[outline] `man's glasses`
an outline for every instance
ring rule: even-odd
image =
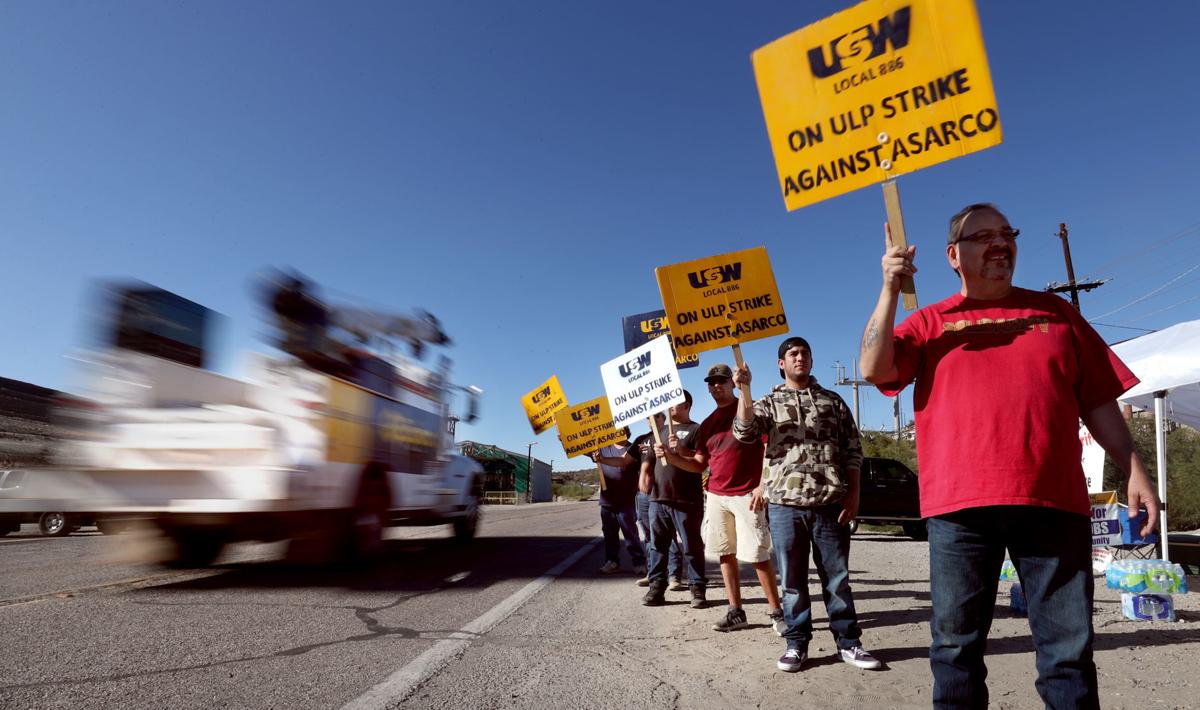
[[[721,377],[713,377],[708,380],[708,386],[723,385],[731,381],[729,378]]]
[[[1008,243],[1013,243],[1020,234],[1020,229],[1005,228],[992,230],[981,230],[968,235],[958,237],[958,242],[968,242],[978,244],[982,244],[989,243],[995,239],[999,238]]]

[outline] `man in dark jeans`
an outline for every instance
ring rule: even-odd
[[[664,444],[657,444],[644,457],[640,489],[650,494],[651,547],[650,551],[649,588],[643,600],[646,606],[664,605],[667,586],[667,559],[672,541],[678,534],[684,559],[693,608],[703,608],[706,604],[706,579],[704,567],[704,546],[701,536],[701,525],[703,513],[703,491],[700,475],[664,462]],[[666,446],[688,445],[698,425],[690,419],[692,395],[684,390],[685,402],[670,408],[669,415],[673,424],[673,435],[665,425],[659,434]]]
[[[1000,570],[1006,550],[1018,572],[1026,598],[1038,674],[1035,686],[1047,708],[1098,708],[1099,700],[1093,652],[1090,502],[1081,465],[1080,419],[1128,479],[1127,493],[1131,518],[1143,503],[1149,512],[1140,532],[1151,533],[1158,519],[1159,501],[1115,400],[1138,380],[1071,305],[1055,295],[1013,287],[1018,232],[994,205],[979,203],[965,208],[951,218],[945,257],[961,279],[960,292],[919,310],[893,329],[901,278],[913,275],[915,248],[893,245],[886,227],[882,289],[860,345],[863,376],[889,395],[913,382],[922,514],[928,518],[932,607],[930,660],[934,683],[932,702],[937,708],[971,708],[988,706],[984,652],[992,618]]]
[[[858,430],[843,400],[835,393],[821,387],[811,375],[812,354],[806,339],[789,336],[778,348],[778,365],[785,382],[754,403],[743,388],[733,424],[734,437],[748,445],[767,435],[762,490],[768,504],[768,518],[776,564],[781,578],[786,648],[776,667],[786,672],[798,672],[807,658],[812,633],[812,616],[808,585],[808,562],[810,550],[821,581],[824,603],[841,660],[862,669],[877,669],[882,664],[863,648],[849,580],[850,521],[857,515],[862,454]],[[735,384],[751,384],[751,370],[743,363],[734,375]]]
[[[633,445],[619,458],[601,456],[596,461],[613,466],[622,466],[630,471],[631,479],[636,482],[644,469],[652,473],[652,465],[642,462],[643,455],[654,445],[653,431],[648,431],[633,440]],[[641,528],[641,539],[644,548],[649,555],[651,527],[649,512],[650,494],[637,490],[635,497],[635,505],[637,520]],[[682,576],[683,561],[678,539],[672,538],[668,560],[668,571],[671,583],[668,589],[672,591],[680,591],[688,589],[681,580]],[[665,423],[666,419],[664,413],[658,413],[653,416],[654,425],[660,429]],[[644,567],[641,576],[637,581],[638,586],[648,587],[649,578]]]
[[[605,479],[605,484],[600,493],[600,512],[605,552],[605,562],[598,571],[602,574],[613,574],[620,570],[619,553],[620,534],[624,534],[633,570],[639,577],[645,573],[645,553],[637,528],[637,518],[634,500],[639,469],[632,466],[621,465],[627,453],[635,453],[639,451],[628,440],[628,428],[626,428],[624,441],[603,447],[591,458],[599,464]],[[617,462],[616,466],[605,462]]]

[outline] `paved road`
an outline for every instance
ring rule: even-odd
[[[710,609],[691,610],[685,593],[669,593],[666,608],[643,608],[631,573],[600,577],[599,515],[595,502],[487,509],[481,537],[465,548],[450,541],[447,528],[394,530],[386,562],[372,571],[352,572],[287,565],[279,545],[242,545],[231,550],[210,571],[172,572],[143,561],[156,553],[151,542],[139,536],[74,535],[64,539],[0,539],[0,708],[591,708],[929,708],[927,546],[897,534],[860,533],[853,540],[851,562],[855,599],[866,643],[886,665],[883,671],[860,671],[837,661],[821,604],[814,605],[815,634],[805,670],[795,675],[774,670],[784,644],[769,628],[763,593],[743,570],[743,595],[752,628],[724,635],[710,629],[725,609],[715,560],[708,560]],[[1103,704],[1119,708],[1195,708],[1194,659],[1200,650],[1200,594],[1176,596],[1178,623],[1142,624],[1122,619],[1118,593],[1100,588],[1096,597],[1096,649]],[[1042,708],[1033,688],[1034,654],[1026,621],[1008,610],[1007,583],[999,591],[988,659],[993,708]]]
[[[444,640],[461,646],[485,631],[476,620],[584,547],[592,559],[580,566],[590,573],[600,556],[593,542],[598,531],[597,505],[585,503],[488,509],[480,538],[464,548],[449,539],[448,527],[397,529],[388,544],[388,559],[374,570],[357,572],[292,566],[282,561],[281,545],[236,545],[211,570],[180,572],[137,561],[154,553],[140,536],[79,534],[57,539],[28,537],[0,539],[0,624],[5,630],[0,652],[0,708],[102,708],[226,707],[249,708],[341,707],[360,698]],[[382,702],[401,686],[394,680],[366,699]],[[425,675],[440,670],[458,651],[444,659],[420,664]],[[496,621],[498,613],[533,603],[520,597],[483,622]]]

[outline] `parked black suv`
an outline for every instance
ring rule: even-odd
[[[859,522],[873,524],[899,524],[907,535],[917,540],[927,540],[926,525],[920,513],[918,478],[906,465],[893,459],[866,457],[860,475],[860,503],[858,516],[850,523],[852,532],[857,529]]]

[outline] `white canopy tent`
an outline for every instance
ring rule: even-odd
[[[1164,419],[1168,418],[1200,430],[1200,319],[1178,324],[1157,332],[1129,340],[1111,347],[1141,381],[1118,399],[1122,402],[1144,410],[1153,410],[1155,417],[1158,480],[1158,492],[1163,505],[1160,520],[1163,559],[1168,559],[1165,439]]]

